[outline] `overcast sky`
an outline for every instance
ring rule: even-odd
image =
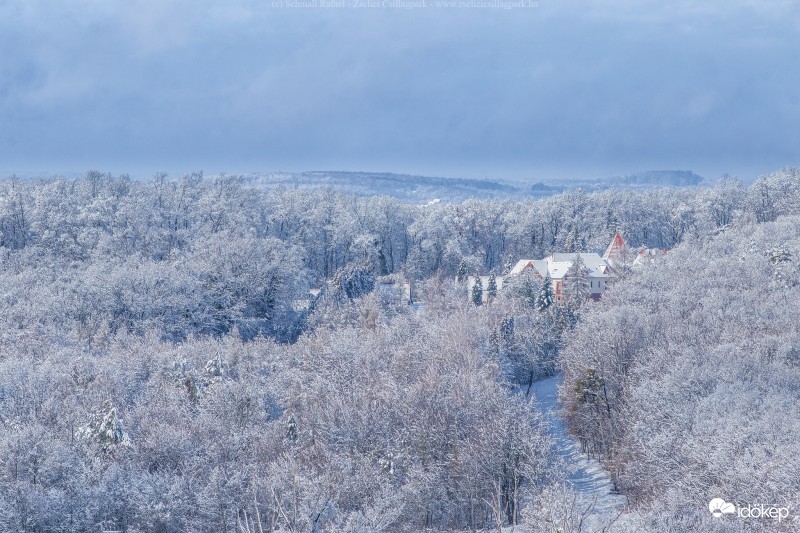
[[[740,0],[700,2],[686,0],[574,1],[539,0],[538,6],[510,8],[291,8],[291,0],[0,0],[0,173],[81,172],[90,168],[142,177],[164,169],[174,176],[194,170],[217,172],[332,170],[388,171],[442,176],[523,179],[599,176],[651,169],[691,169],[712,179],[726,173],[748,179],[800,160],[800,3]]]

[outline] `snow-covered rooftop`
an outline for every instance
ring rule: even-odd
[[[555,279],[559,279],[563,278],[571,267],[573,263],[570,261],[548,261],[548,268],[551,278]]]
[[[578,253],[554,253],[545,260],[552,279],[562,278],[572,266],[577,259]],[[608,263],[596,253],[580,253],[580,257],[587,269],[589,278],[608,278],[612,276],[608,267]]]
[[[543,260],[524,259],[517,262],[517,263],[512,269],[509,274],[516,275],[523,273],[526,269],[530,269],[543,277],[547,274],[547,261]]]

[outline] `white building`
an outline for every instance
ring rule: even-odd
[[[410,305],[413,304],[411,282],[395,279],[390,279],[388,280],[380,280],[376,282],[375,289],[376,293],[383,299],[395,301]]]
[[[624,268],[631,263],[633,257],[621,235],[617,233],[602,257],[596,253],[555,253],[543,259],[520,259],[506,276],[496,276],[498,293],[511,277],[529,274],[542,282],[549,273],[556,301],[562,301],[564,297],[564,285],[567,280],[569,271],[575,263],[579,254],[587,270],[587,279],[589,286],[589,292],[592,299],[598,300],[607,287],[608,283],[615,278],[614,268]],[[483,302],[487,301],[487,289],[489,276],[470,276],[467,283],[468,297],[471,297],[474,284],[480,279],[483,290]]]
[[[667,251],[662,249],[640,249],[632,264],[632,269],[637,270],[646,267],[655,263],[667,254]]]

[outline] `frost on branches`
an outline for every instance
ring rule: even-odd
[[[78,430],[78,435],[93,445],[98,445],[101,452],[107,455],[113,455],[118,448],[128,448],[132,446],[130,439],[124,428],[122,419],[118,417],[117,411],[110,400],[107,400],[101,408],[95,412],[91,421],[87,424]]]

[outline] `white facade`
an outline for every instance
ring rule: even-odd
[[[609,264],[596,253],[555,253],[541,260],[522,259],[512,269],[508,276],[513,276],[531,272],[538,279],[543,280],[548,273],[552,281],[554,293],[558,302],[563,298],[564,281],[579,255],[588,272],[587,278],[590,294],[593,299],[599,299],[611,279],[615,277]]]
[[[564,296],[564,284],[569,272],[577,260],[578,254],[587,269],[587,280],[589,284],[589,291],[592,298],[598,300],[607,287],[608,283],[616,277],[613,269],[615,262],[621,264],[629,254],[627,246],[619,233],[617,233],[602,258],[598,253],[555,253],[543,259],[520,259],[506,276],[496,276],[497,287],[499,292],[508,278],[525,274],[529,274],[539,280],[543,280],[549,273],[556,301],[561,301]],[[471,298],[473,287],[477,278],[481,280],[484,293],[483,301],[486,302],[486,291],[489,276],[470,276],[468,280],[468,294]]]

